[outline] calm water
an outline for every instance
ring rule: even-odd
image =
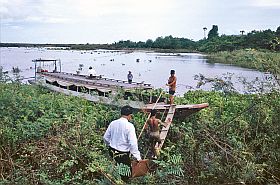
[[[159,53],[140,51],[131,52],[119,51],[108,51],[104,50],[86,51],[64,50],[56,50],[45,48],[0,48],[0,65],[3,67],[4,71],[11,71],[13,67],[18,67],[23,71],[19,74],[25,77],[29,77],[34,76],[34,65],[32,62],[33,59],[41,58],[48,59],[60,59],[62,63],[62,71],[76,73],[80,63],[84,65],[81,74],[86,74],[90,65],[100,74],[104,75],[104,77],[127,80],[127,74],[129,70],[133,73],[134,77],[133,81],[151,83],[154,87],[167,89],[165,85],[171,69],[176,70],[177,82],[177,95],[181,95],[188,90],[188,86],[196,87],[197,81],[193,79],[195,75],[202,74],[208,77],[217,77],[229,72],[234,74],[232,80],[234,83],[234,87],[240,91],[242,91],[243,86],[237,79],[240,77],[245,77],[249,81],[256,79],[256,77],[260,79],[264,79],[264,74],[260,72],[243,68],[220,64],[209,64],[203,55],[190,53],[175,54]],[[46,65],[45,68],[52,72],[53,66]],[[139,62],[135,61],[139,58]],[[206,89],[210,87],[203,87]]]

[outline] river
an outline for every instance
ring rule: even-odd
[[[14,48],[0,47],[0,64],[3,68],[3,71],[9,71],[10,75],[13,67],[17,67],[21,70],[20,75],[25,78],[34,76],[34,65],[31,60],[40,58],[47,59],[60,59],[62,63],[62,71],[76,73],[81,63],[83,66],[80,74],[86,74],[90,65],[97,71],[97,74],[104,75],[104,77],[113,78],[123,80],[127,80],[127,72],[131,70],[134,77],[132,81],[151,83],[154,87],[166,89],[165,83],[166,83],[171,69],[176,70],[177,82],[177,95],[182,95],[191,88],[196,89],[197,81],[193,79],[195,75],[201,74],[207,77],[212,78],[218,77],[224,74],[232,74],[232,81],[235,88],[242,93],[244,90],[242,83],[238,80],[240,76],[250,81],[257,79],[265,80],[265,75],[264,73],[257,71],[229,65],[214,63],[216,64],[208,63],[204,55],[192,53],[159,53],[143,51],[122,51],[94,50],[90,51],[66,50],[51,48],[26,48],[22,47],[18,48]],[[47,65],[43,67],[50,71],[54,70],[52,66]],[[206,86],[202,89],[207,90],[211,89],[211,86]]]

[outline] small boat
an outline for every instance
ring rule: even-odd
[[[203,109],[208,107],[210,105],[207,103],[196,104],[180,105],[175,105],[166,104],[163,102],[161,102],[156,104],[154,103],[150,104],[146,104],[142,109],[142,111],[146,112],[150,112],[152,109],[156,109],[160,112],[162,112],[167,113],[170,107],[173,106],[174,106],[175,110],[175,114],[174,116],[178,118],[184,118],[190,116],[190,115],[199,111]]]

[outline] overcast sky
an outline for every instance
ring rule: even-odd
[[[240,34],[240,30],[247,32],[254,30],[261,30],[270,29],[274,31],[280,24],[280,0],[0,0],[1,32],[1,42],[53,43],[110,43],[117,42],[121,40],[142,41],[149,39],[155,40],[158,36],[166,36],[181,37],[198,40],[203,38],[203,27],[208,27],[207,33],[211,29],[212,25],[218,25],[220,34],[232,35],[233,34]]]

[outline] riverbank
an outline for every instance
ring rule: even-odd
[[[246,68],[255,69],[259,71],[266,72],[267,72],[273,75],[276,80],[278,84],[279,87],[280,85],[280,53],[278,52],[264,51],[260,51],[252,49],[248,49],[244,50],[237,50],[229,52],[230,51],[225,51],[213,53],[207,55],[208,61],[210,63],[217,63],[229,64]]]
[[[230,64],[236,66],[244,67],[245,68],[256,69],[263,72],[271,72],[276,74],[280,74],[280,53],[278,52],[264,51],[260,51],[252,49],[247,49],[245,50],[237,50],[229,52],[230,51],[225,51],[213,53],[211,53],[207,55],[208,61],[210,63],[217,63]]]

